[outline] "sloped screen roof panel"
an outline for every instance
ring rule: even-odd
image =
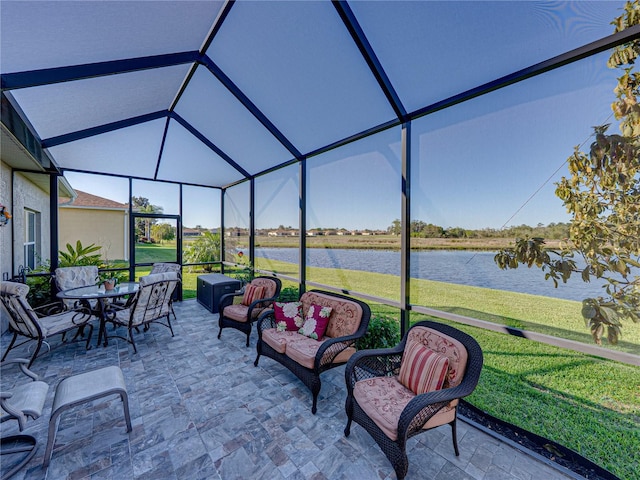
[[[223,3],[210,0],[182,1],[10,1],[3,0],[1,5],[2,49],[1,67],[3,73],[24,71],[148,56],[196,50],[200,48]]]
[[[177,122],[171,120],[167,135],[158,172],[157,179],[200,185],[215,186],[223,186],[245,178],[243,174],[239,172],[207,146],[190,133]]]
[[[620,14],[625,1],[574,2],[520,1],[432,1],[350,2],[351,7],[386,72],[408,111],[413,111],[556,56],[613,33],[612,19]]]
[[[60,167],[85,171],[104,173],[113,173],[126,176],[153,178],[159,154],[163,132],[166,120],[161,119],[121,129],[49,148]]]
[[[11,94],[18,102],[21,108],[29,118],[37,133],[43,140],[56,136],[168,109],[188,72],[189,65],[179,65],[170,67],[139,71],[100,77],[15,90]]]
[[[175,111],[228,155],[249,172],[254,174],[291,159],[292,155],[205,67],[199,66],[196,71],[176,107]]]
[[[298,149],[305,153],[355,134],[395,118],[394,112],[354,43],[331,2],[236,2],[206,53]]]

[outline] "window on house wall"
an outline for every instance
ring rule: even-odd
[[[39,236],[40,224],[39,226],[40,217],[39,213],[31,210],[25,209],[25,232],[24,255],[24,266],[30,269],[35,269],[38,265],[39,252],[40,248]]]

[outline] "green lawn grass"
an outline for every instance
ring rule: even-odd
[[[570,448],[623,479],[640,479],[640,368],[571,351],[508,335],[463,325],[455,324],[478,340],[485,354],[485,363],[478,387],[468,399],[472,404],[492,415]],[[412,280],[412,299],[413,303],[471,317],[589,343],[591,338],[580,315],[580,302],[423,280]],[[308,270],[308,280],[395,300],[399,299],[399,280],[396,276],[354,271],[341,271],[313,267]],[[615,348],[637,354],[640,343],[640,326],[628,323],[624,325],[622,342]],[[257,267],[297,277],[297,265],[259,259]],[[185,268],[183,274],[183,298],[194,298],[197,272],[190,272]],[[399,318],[399,309],[370,302],[373,314]],[[411,323],[427,316],[411,312]]]

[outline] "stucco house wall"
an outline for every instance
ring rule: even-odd
[[[85,247],[93,243],[102,247],[101,255],[108,260],[128,260],[127,215],[123,210],[94,209],[71,207],[60,205],[59,210],[59,246],[63,250],[68,242],[75,247],[77,241],[80,240]]]

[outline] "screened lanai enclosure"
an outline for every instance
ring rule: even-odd
[[[614,447],[573,435],[588,456],[626,478],[638,469],[617,459],[619,438],[637,438],[637,369],[640,364],[640,333],[629,324],[618,345],[595,346],[581,314],[581,300],[602,294],[604,282],[575,280],[555,287],[538,268],[500,271],[493,256],[521,236],[544,236],[554,248],[568,237],[570,215],[555,192],[575,148],[588,152],[597,126],[609,125],[609,134],[621,133],[611,107],[622,69],[606,65],[616,47],[640,40],[640,24],[618,31],[612,21],[623,14],[626,1],[269,1],[70,1],[0,0],[1,145],[0,194],[0,267],[3,281],[18,279],[51,294],[50,276],[61,263],[71,263],[82,252],[101,255],[105,272],[132,281],[149,272],[156,261],[182,264],[181,299],[196,297],[196,276],[214,272],[246,279],[248,275],[276,276],[293,296],[313,288],[354,296],[372,306],[372,322],[390,319],[404,333],[414,321],[429,318],[465,326],[482,343],[486,360],[481,383],[507,394],[501,383],[526,376],[526,398],[553,397],[542,411],[563,405],[573,413],[551,413],[580,427],[612,411],[622,426],[611,427]],[[588,363],[592,374],[617,380],[596,401],[590,398],[580,366]],[[494,415],[538,418],[489,395]],[[497,362],[517,359],[522,370],[505,376]],[[499,334],[518,346],[499,348],[488,338]],[[197,305],[183,302],[177,312],[195,312]],[[558,440],[571,442],[572,432],[562,431]],[[603,409],[582,418],[595,403]],[[8,325],[2,311],[2,334]]]
[[[472,251],[458,260],[448,250],[426,257],[418,229],[435,228],[440,235],[464,241],[473,232],[498,232],[516,225],[557,225],[569,220],[560,200],[552,194],[575,145],[589,146],[594,125],[613,123],[610,106],[618,72],[606,66],[613,47],[640,37],[638,25],[616,34],[610,22],[622,13],[623,1],[538,2],[340,1],[133,1],[123,2],[1,1],[2,81],[2,204],[15,214],[9,228],[2,228],[4,279],[17,275],[21,267],[56,269],[59,250],[79,239],[102,246],[105,255],[133,275],[153,263],[139,243],[150,240],[152,227],[167,224],[175,239],[164,259],[189,265],[203,261],[185,257],[187,244],[206,230],[220,234],[221,253],[209,270],[253,266],[259,273],[274,274],[304,289],[317,286],[358,295],[387,307],[407,328],[410,311],[426,314],[450,312],[474,318],[474,311],[441,302],[423,279],[501,289],[485,279],[505,275],[506,289],[520,281],[520,292],[537,294],[544,279],[496,272],[491,253]],[[358,240],[392,233],[392,252],[384,250],[371,257],[362,254]],[[289,237],[287,252],[262,247],[261,238]],[[584,293],[558,290],[550,295],[579,300]],[[339,238],[345,251],[310,248],[329,244]],[[374,277],[352,274],[363,269],[374,273]]]

